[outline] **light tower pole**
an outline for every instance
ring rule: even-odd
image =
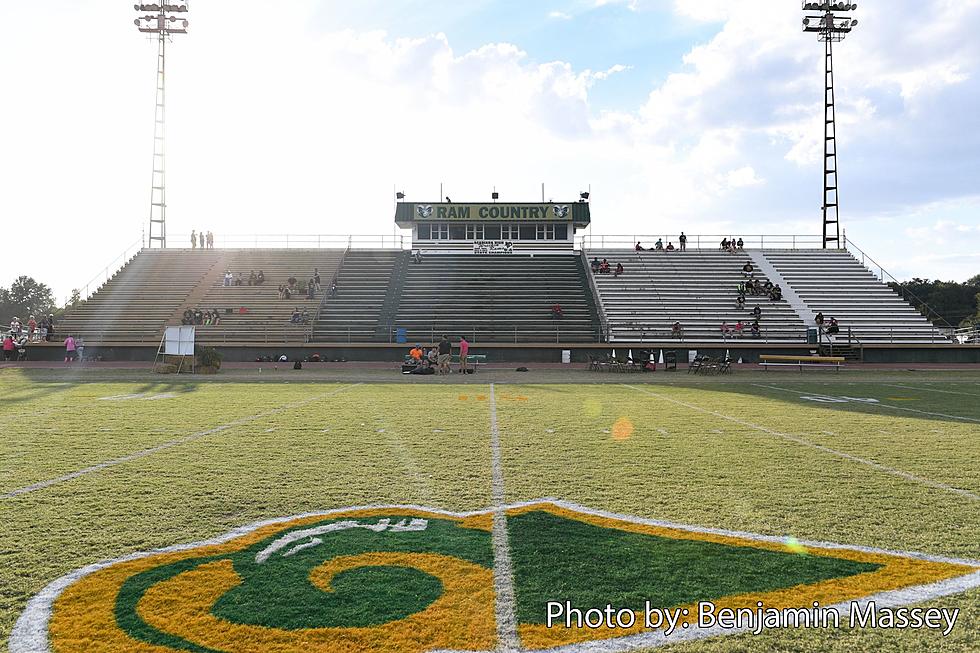
[[[838,188],[837,151],[834,90],[833,43],[842,41],[859,22],[855,19],[851,19],[847,13],[858,8],[856,3],[824,1],[822,2],[803,2],[803,11],[808,12],[822,12],[817,15],[806,15],[803,20],[803,32],[818,33],[820,42],[825,43],[824,150],[823,217],[823,248],[826,249],[831,242],[835,248],[840,246],[839,202]],[[844,16],[836,15],[843,12]]]
[[[137,4],[133,6],[136,11],[148,13],[135,19],[134,23],[140,32],[156,35],[158,40],[157,75],[154,134],[150,213],[149,247],[153,247],[156,241],[162,249],[166,247],[166,139],[165,76],[166,44],[173,34],[186,34],[189,23],[186,17],[188,10],[187,0],[172,0],[158,4]]]

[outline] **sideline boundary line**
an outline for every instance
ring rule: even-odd
[[[898,388],[907,390],[922,391],[971,397],[980,399],[980,394],[976,394],[929,388],[917,387],[893,384],[881,384],[887,387]]]
[[[498,641],[497,651],[508,652],[521,650],[516,617],[514,581],[506,516],[504,475],[501,459],[501,448],[495,396],[495,384],[491,382],[489,398],[491,443],[493,522],[492,520],[492,543],[494,554],[494,566],[493,571],[495,595],[495,612]]]
[[[703,413],[712,415],[721,419],[802,445],[854,462],[862,464],[883,472],[914,482],[934,488],[954,493],[974,501],[980,501],[980,495],[973,492],[928,479],[894,468],[813,442],[801,437],[778,431],[678,400],[627,384],[623,384],[624,387]]]
[[[932,416],[976,423],[980,423],[980,419],[919,410],[915,409],[878,402],[875,404],[860,404],[866,406],[887,408]],[[765,388],[789,393],[796,394],[800,391],[781,387],[762,384],[752,383],[754,387]],[[811,393],[828,397],[833,397],[836,395],[828,395],[824,393]]]
[[[418,510],[460,518],[482,515],[492,511],[506,511],[547,503],[589,515],[703,534],[713,534],[764,542],[785,543],[784,537],[681,524],[588,508],[572,502],[551,498],[540,499],[468,512],[456,512],[416,505],[378,505],[354,506],[254,522],[207,540],[132,553],[115,559],[94,563],[69,573],[51,582],[30,600],[15,624],[8,641],[9,653],[45,653],[50,651],[48,629],[53,605],[60,595],[74,582],[113,565],[167,553],[184,551],[206,546],[222,544],[267,526],[310,517],[327,517],[356,510],[388,509],[393,510]],[[965,559],[855,545],[806,540],[799,543],[805,547],[857,551],[867,553],[909,557],[921,560],[976,567],[978,571],[947,580],[866,597],[857,603],[873,600],[886,607],[897,607],[963,592],[980,586],[980,560]],[[552,649],[552,653],[615,653],[635,650],[642,647],[657,647],[682,641],[747,632],[743,630],[714,628],[678,631],[668,638],[661,632],[649,632],[617,639],[575,644]],[[845,610],[849,610],[850,602],[823,607]]]
[[[61,484],[105,469],[136,460],[239,426],[270,416],[324,399],[363,384],[348,385],[330,392],[315,397],[292,403],[258,414],[243,418],[183,437],[165,442],[159,445],[100,463],[54,478],[42,481],[0,494],[0,500],[6,500]]]

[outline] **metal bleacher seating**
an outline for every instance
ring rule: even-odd
[[[227,249],[219,250],[221,258],[196,296],[191,296],[175,314],[169,324],[180,324],[180,313],[185,309],[218,310],[221,316],[220,324],[196,328],[196,339],[203,344],[235,343],[239,344],[284,343],[301,343],[307,340],[311,324],[291,324],[290,319],[294,309],[307,310],[311,320],[316,313],[322,298],[344,255],[343,249]],[[318,269],[323,289],[311,300],[307,298],[307,284],[314,274],[314,269]],[[290,277],[297,278],[297,289],[288,300],[279,298],[278,291],[279,284],[286,284]],[[240,272],[246,281],[240,286],[223,286],[223,278],[226,270],[237,276]],[[264,272],[265,282],[258,286],[247,286],[250,271]],[[194,253],[186,253],[187,259],[193,259]]]
[[[89,344],[158,344],[166,324],[218,262],[221,255],[214,250],[200,250],[192,253],[188,250],[154,250],[144,249],[119,270],[88,299],[69,309],[66,314],[55,326],[56,340],[71,334]]]
[[[848,332],[863,344],[882,343],[908,344],[949,343],[949,339],[892,289],[880,281],[847,250],[765,250],[764,255],[814,313],[823,312],[826,321],[833,317],[839,321],[841,332],[835,340],[847,340]]]
[[[474,343],[498,342],[507,343],[594,342],[598,336],[598,326],[590,307],[581,257],[570,255],[521,255],[486,257],[463,254],[427,255],[422,263],[407,265],[397,310],[389,329],[405,328],[408,341],[432,342],[445,334],[455,337],[463,334]],[[562,319],[553,319],[551,308],[554,303],[560,304],[564,315]]]
[[[607,259],[614,269],[618,262],[624,265],[625,273],[617,278],[612,274],[593,274],[606,319],[610,342],[672,341],[671,326],[676,321],[681,323],[683,340],[689,342],[725,342],[726,338],[721,329],[723,321],[733,326],[740,320],[746,325],[741,338],[728,336],[728,342],[756,340],[767,343],[797,343],[806,341],[806,329],[802,320],[786,300],[772,301],[767,297],[746,296],[745,310],[736,307],[737,285],[743,280],[742,267],[751,260],[747,253],[704,250],[689,250],[685,252],[643,251],[616,249],[587,250],[588,259]],[[760,338],[753,338],[749,330],[752,319],[750,312],[757,303],[762,309]],[[765,276],[756,271],[756,278],[766,281]]]
[[[409,252],[397,250],[351,250],[344,259],[338,274],[336,295],[329,295],[325,298],[313,329],[313,340],[319,342],[352,342],[361,343],[374,341],[382,310],[388,293],[396,263],[400,257],[407,258]],[[324,285],[329,284],[329,279],[324,279]]]

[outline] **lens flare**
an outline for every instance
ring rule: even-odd
[[[795,537],[789,536],[785,538],[784,543],[788,550],[799,555],[807,555],[808,552],[805,546],[800,543]]]
[[[628,417],[620,417],[614,424],[612,430],[612,438],[618,441],[624,441],[628,439],[633,435],[635,428],[633,423]]]
[[[586,416],[591,418],[595,418],[601,416],[603,405],[598,399],[589,398],[584,401],[583,406],[583,411]]]

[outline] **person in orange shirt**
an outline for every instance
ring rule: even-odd
[[[418,363],[422,363],[421,362],[423,355],[422,349],[420,345],[416,345],[415,347],[410,350],[410,355],[412,359]]]

